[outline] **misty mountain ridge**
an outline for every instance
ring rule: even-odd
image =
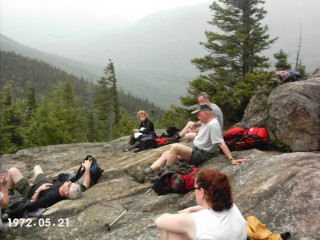
[[[180,7],[155,13],[127,27],[116,30],[104,32],[102,30],[100,36],[90,36],[80,39],[65,41],[60,40],[59,43],[51,43],[49,47],[54,54],[81,61],[76,64],[83,71],[92,72],[92,77],[87,79],[98,79],[103,75],[102,71],[109,58],[113,61],[119,86],[126,92],[130,91],[134,95],[148,99],[157,105],[166,108],[173,104],[179,104],[179,97],[186,94],[186,90],[189,81],[195,78],[200,73],[191,62],[192,58],[201,57],[209,53],[198,43],[206,41],[204,31],[215,31],[214,26],[207,24],[212,18],[213,13],[209,8],[210,2],[193,6]],[[320,66],[320,48],[317,48],[320,31],[314,31],[320,23],[313,6],[314,0],[304,3],[297,1],[284,0],[280,1],[270,0],[264,6],[268,12],[265,21],[269,27],[270,38],[279,37],[276,43],[264,53],[270,58],[270,62],[274,63],[272,55],[282,49],[290,54],[290,63],[294,64],[300,36],[299,18],[302,26],[302,40],[300,56],[303,64],[307,66],[307,70],[311,71]],[[3,42],[1,37],[1,50],[6,50],[7,46]],[[64,60],[57,58],[56,62],[61,64]],[[21,51],[11,47],[10,51]],[[58,66],[65,70],[66,66]],[[24,55],[29,53],[17,52]]]

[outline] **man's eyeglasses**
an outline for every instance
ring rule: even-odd
[[[68,185],[68,193],[69,195],[71,184],[72,186],[72,182],[70,182],[66,185]]]

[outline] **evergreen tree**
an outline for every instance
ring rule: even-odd
[[[302,64],[302,63],[301,59],[298,64],[296,69],[295,70],[299,72],[300,72],[301,76],[302,74],[302,79],[308,79],[309,77],[308,73],[306,71],[306,66]]]
[[[76,97],[71,81],[66,81],[57,83],[52,93],[48,97],[44,97],[39,106],[36,110],[34,116],[30,122],[30,124],[26,131],[26,135],[29,136],[27,142],[28,146],[39,146],[55,144],[82,142],[87,140],[87,127],[86,118],[84,112],[80,106],[79,102]]]
[[[109,59],[109,63],[105,69],[105,73],[107,77],[108,81],[110,96],[111,103],[112,107],[112,113],[114,116],[114,124],[118,124],[120,120],[121,116],[120,115],[120,106],[118,98],[117,84],[117,80],[115,74],[114,65],[111,60],[112,59]]]
[[[120,106],[118,98],[117,86],[117,82],[115,74],[114,66],[111,60],[109,58],[109,63],[104,69],[105,76],[98,80],[98,84],[96,93],[96,97],[94,101],[95,106],[96,110],[97,122],[97,127],[96,136],[95,140],[100,141],[107,141],[112,139],[112,132],[115,127],[119,124],[121,117],[120,110]]]
[[[63,125],[64,133],[62,143],[68,143],[81,141],[85,141],[87,133],[86,125],[86,118],[74,90],[73,85],[70,80],[66,80],[65,82],[61,82],[56,85],[54,90],[51,95],[52,107],[52,113]]]
[[[274,57],[277,61],[275,64],[276,71],[277,70],[289,70],[291,69],[291,65],[288,62],[288,54],[286,54],[281,48],[280,51],[277,53],[276,53],[273,55]]]
[[[27,115],[26,117],[29,121],[33,115],[35,111],[36,107],[36,106],[35,89],[33,85],[32,85],[28,88],[26,96],[27,98],[27,110],[26,108]]]
[[[23,141],[20,130],[21,122],[21,116],[18,112],[16,108],[13,104],[10,90],[12,85],[6,84],[1,91],[0,100],[0,153],[13,153],[19,149],[23,145]]]
[[[95,141],[106,141],[110,140],[110,120],[109,118],[111,110],[111,102],[109,93],[108,82],[108,78],[106,77],[100,77],[102,78],[98,81],[98,85],[96,89],[96,93],[94,101],[94,103],[96,111],[95,115],[96,123],[96,128],[95,135],[94,137]],[[107,70],[105,67],[105,74]]]
[[[181,98],[182,105],[188,106],[196,101],[196,97],[198,93],[204,91],[213,97],[211,100],[221,106],[228,118],[230,119],[230,114],[235,117],[235,121],[241,119],[245,108],[250,99],[243,96],[242,92],[246,93],[246,88],[250,87],[246,81],[246,74],[253,72],[257,68],[264,68],[268,67],[267,58],[260,55],[261,52],[269,47],[276,39],[271,39],[267,33],[268,29],[266,25],[262,26],[261,21],[265,18],[266,12],[264,8],[259,6],[265,2],[262,0],[219,0],[212,3],[210,9],[214,11],[213,18],[209,23],[218,27],[219,31],[214,32],[210,31],[206,31],[207,42],[201,43],[210,53],[202,58],[196,58],[192,60],[201,73],[198,77],[189,83],[188,92],[188,96]]]

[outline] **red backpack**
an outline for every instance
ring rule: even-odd
[[[165,171],[161,173],[154,183],[153,186],[154,191],[159,195],[164,195],[170,193],[185,193],[191,190],[194,186],[195,178],[195,174],[199,169],[193,166],[188,164],[183,161],[179,161],[177,164],[172,167],[169,171]]]
[[[269,140],[269,135],[266,129],[261,127],[253,127],[249,129],[237,127],[233,128],[232,128],[228,131],[225,133],[224,138],[225,142],[231,151],[236,150],[242,150],[254,148],[263,148],[268,144]]]

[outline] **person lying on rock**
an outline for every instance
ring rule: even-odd
[[[197,113],[197,118],[201,121],[201,125],[200,129],[190,147],[182,144],[176,143],[171,146],[170,150],[163,153],[160,158],[155,161],[152,165],[144,170],[141,170],[133,172],[129,172],[129,175],[139,182],[143,183],[147,175],[159,170],[162,166],[166,170],[168,170],[176,163],[181,160],[185,160],[194,165],[197,166],[214,157],[219,151],[219,146],[230,161],[232,162],[230,163],[236,165],[244,163],[244,159],[240,159],[236,160],[232,156],[229,149],[225,143],[222,134],[220,125],[218,121],[214,115],[210,106],[206,104],[199,105],[197,110],[193,111],[192,114]]]
[[[206,239],[227,240],[231,239],[246,240],[247,236],[246,227],[247,223],[237,206],[233,202],[233,200],[230,182],[226,175],[212,169],[201,169],[196,175],[194,187],[194,194],[198,205],[196,206],[187,208],[176,214],[165,213],[158,217],[155,221],[156,226],[163,231],[163,239]]]
[[[85,160],[82,164],[85,169],[84,178],[83,184],[74,183],[70,181],[64,182],[65,183],[60,182],[50,183],[50,181],[46,178],[42,169],[38,164],[34,168],[35,183],[31,186],[28,181],[24,178],[19,170],[15,167],[8,169],[8,179],[7,184],[8,188],[9,196],[14,194],[14,189],[18,191],[23,197],[29,198],[33,202],[28,206],[28,210],[33,211],[41,208],[45,208],[49,207],[58,202],[65,199],[76,199],[82,197],[82,192],[87,190],[90,186],[90,174],[91,160]]]

